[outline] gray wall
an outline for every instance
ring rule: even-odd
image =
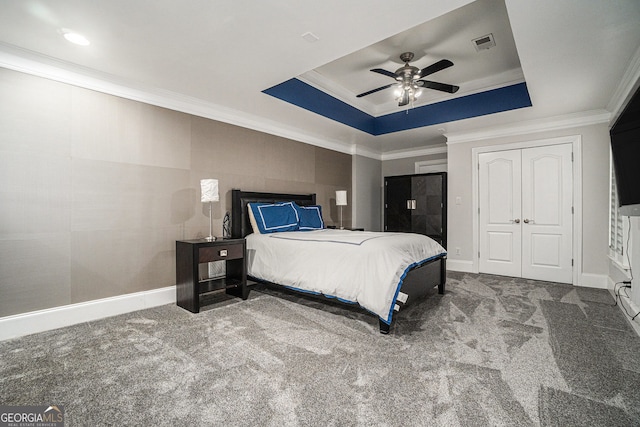
[[[0,68],[0,256],[0,317],[74,303],[175,285],[175,240],[208,236],[208,209],[200,201],[199,179],[216,177],[220,183],[221,202],[214,204],[214,234],[221,235],[223,214],[230,209],[231,189],[306,193],[316,192],[328,224],[336,223],[335,190],[346,189],[351,192],[352,156],[242,128]],[[350,225],[351,210],[350,206],[344,211],[346,224]]]
[[[361,227],[368,231],[380,231],[382,224],[382,213],[381,209],[382,203],[382,161],[354,154],[352,171],[353,173],[353,227]]]
[[[417,162],[424,161],[447,160],[447,154],[445,153],[431,155],[421,156],[400,159],[388,160],[382,161],[382,167],[383,177],[415,174],[415,163]]]
[[[448,227],[448,243],[450,248],[461,247],[461,255],[451,252],[448,257],[453,261],[458,260],[472,262],[472,223],[473,219],[472,206],[472,148],[516,142],[530,141],[570,135],[582,135],[582,165],[583,169],[582,190],[583,238],[582,255],[583,268],[581,272],[607,276],[608,272],[608,229],[609,189],[609,138],[607,124],[602,124],[569,129],[499,138],[491,140],[448,145],[448,223],[456,225]],[[461,197],[461,205],[455,205],[455,197]]]

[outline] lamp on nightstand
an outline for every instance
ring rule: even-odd
[[[345,190],[339,190],[337,191],[336,192],[336,204],[340,209],[340,229],[344,229],[343,225],[342,212],[342,208],[343,206],[347,206],[347,191]]]
[[[201,202],[205,203],[209,202],[209,236],[205,238],[208,241],[212,241],[216,240],[212,233],[213,224],[212,215],[212,202],[219,201],[218,180],[216,179],[201,179]]]

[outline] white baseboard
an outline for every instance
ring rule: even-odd
[[[579,277],[579,282],[574,285],[578,286],[602,289],[608,289],[608,283],[609,279],[607,275],[603,275],[586,273],[582,273]]]
[[[80,303],[58,307],[0,318],[0,341],[90,321],[162,305],[176,302],[176,286],[162,288]]]
[[[579,282],[574,285],[592,288],[607,289],[609,280],[608,276],[604,275],[585,273],[579,274]],[[457,260],[447,259],[447,270],[462,272],[473,273],[473,261],[465,260]]]
[[[473,261],[461,260],[454,260],[447,258],[447,270],[472,273],[473,271]]]

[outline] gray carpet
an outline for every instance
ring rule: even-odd
[[[435,289],[427,298],[397,315],[390,336],[379,335],[377,319],[359,309],[264,287],[253,290],[248,301],[218,297],[202,313],[195,315],[174,306],[168,305],[0,343],[0,405],[64,404],[68,426],[136,425],[345,426],[355,425],[408,426],[640,426],[640,340],[625,320],[608,291],[485,275],[449,273],[446,295],[438,295]]]

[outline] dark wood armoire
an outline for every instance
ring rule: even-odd
[[[423,174],[385,177],[384,190],[384,231],[409,232],[424,234],[430,237],[446,248],[447,228],[447,172],[442,172]]]

